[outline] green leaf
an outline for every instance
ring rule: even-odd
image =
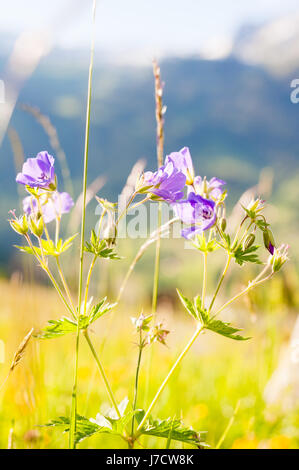
[[[216,251],[219,247],[214,239],[209,241],[207,241],[204,234],[200,234],[202,235],[197,235],[197,236],[193,244],[194,247],[195,245],[195,248],[204,253],[208,253],[211,252]]]
[[[95,321],[102,316],[107,313],[118,304],[114,303],[110,305],[107,301],[106,303],[107,297],[106,297],[100,301],[97,305],[93,306],[88,316],[89,321],[89,325]]]
[[[121,259],[114,250],[115,249],[111,248],[107,240],[100,240],[97,236],[94,230],[91,231],[90,242],[85,242],[84,250],[97,256],[98,257],[109,259]]]
[[[236,333],[241,330],[241,329],[231,326],[230,323],[226,322],[222,322],[221,320],[214,320],[212,319],[208,321],[208,322],[205,326],[205,328],[210,330],[223,336],[236,340],[247,340],[251,338],[247,337],[243,337],[234,333]]]
[[[104,426],[100,426],[94,422],[83,416],[77,414],[76,418],[76,422],[75,443],[77,444],[83,440],[97,433],[113,433],[110,428]],[[64,432],[68,432],[70,425],[70,421],[69,417],[60,417],[42,426],[47,427],[64,427]]]
[[[200,433],[193,430],[192,427],[186,427],[180,419],[167,418],[166,420],[154,419],[150,416],[149,418],[143,427],[140,431],[142,435],[148,435],[168,439],[171,432],[171,439],[174,440],[198,447],[203,447],[207,445],[202,439]],[[138,423],[140,423],[145,413],[142,409],[136,415],[136,419]]]
[[[41,330],[41,332],[36,336],[41,339],[49,339],[58,337],[62,336],[66,334],[75,332],[77,328],[77,322],[67,317],[63,317],[58,320],[49,320],[47,326]]]
[[[198,314],[196,308],[195,310],[194,304],[177,289],[177,292],[180,299],[184,307],[191,316],[197,320],[199,320]]]
[[[22,252],[34,255],[37,253],[39,256],[41,253],[41,251],[39,247],[34,247],[35,252],[28,246],[24,246],[14,245],[14,247],[18,249]]]
[[[256,253],[259,247],[258,245],[253,245],[246,249],[245,249],[240,245],[239,245],[234,252],[233,255],[237,264],[241,266],[246,262],[249,262],[257,264],[262,264],[262,263],[259,259],[257,254]]]
[[[41,330],[41,332],[36,336],[41,339],[49,339],[62,336],[66,334],[76,332],[77,328],[77,322],[70,318],[64,316],[58,320],[49,320],[47,326]],[[94,322],[112,309],[117,303],[110,304],[106,301],[106,297],[96,305],[92,307],[88,315],[80,315],[79,323],[80,330],[87,329],[90,324]]]

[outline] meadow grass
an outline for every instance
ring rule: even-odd
[[[247,342],[236,343],[209,332],[205,333],[190,351],[188,356],[175,373],[157,404],[156,413],[162,418],[175,415],[195,429],[207,432],[206,439],[211,447],[215,447],[233,415],[236,405],[240,400],[239,410],[222,444],[224,448],[299,448],[298,410],[286,411],[281,404],[274,407],[266,406],[263,397],[264,388],[278,362],[279,352],[288,339],[295,317],[286,307],[282,278],[269,283],[267,292],[270,297],[276,291],[275,306],[266,307],[267,297],[258,292],[252,300],[255,306],[255,313],[248,316],[246,302],[239,302],[229,314],[229,318],[238,316],[238,321],[253,338]],[[13,446],[19,448],[67,448],[68,434],[62,434],[60,429],[37,427],[48,422],[54,417],[69,415],[73,364],[74,335],[70,335],[53,341],[31,340],[22,362],[12,373],[0,394],[0,448],[6,448],[11,433]],[[6,362],[0,366],[1,383],[5,377],[15,350],[22,339],[32,326],[36,329],[42,328],[48,318],[60,318],[62,308],[55,294],[51,289],[34,284],[23,284],[14,278],[11,282],[1,280],[0,326],[1,336],[6,346]],[[133,306],[121,305],[113,317],[113,332],[103,346],[103,340],[111,328],[111,320],[103,318],[92,330],[92,338],[103,362],[116,397],[119,402],[128,394],[132,401],[134,386],[134,374],[138,351],[130,317],[136,314]],[[166,323],[171,332],[167,347],[155,343],[152,355],[155,366],[149,385],[149,398],[153,396],[180,351],[192,333],[194,326],[179,306],[171,307],[169,303],[162,302],[158,314]],[[89,350],[82,339],[78,375],[78,412],[88,417],[95,417],[100,410],[105,410],[109,405],[105,388]],[[115,437],[100,435],[84,441],[78,448],[126,448],[125,442]],[[167,443],[155,438],[143,437],[139,444],[152,448],[162,448]],[[140,374],[139,406],[143,406],[146,384],[145,369]],[[148,359],[148,351],[144,352],[144,365]],[[172,441],[171,448],[182,446]],[[43,299],[43,310],[40,309],[40,299]]]

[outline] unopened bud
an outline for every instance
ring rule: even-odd
[[[288,251],[289,247],[290,246],[282,244],[278,249],[274,249],[274,253],[272,257],[270,259],[270,263],[272,266],[273,272],[275,272],[279,271],[284,264],[288,259]]]
[[[43,224],[43,220],[41,216],[40,218],[35,220],[32,218],[31,217],[30,224],[30,228],[33,234],[38,238],[39,238],[42,236],[44,228]]]
[[[28,224],[27,219],[25,215],[24,215],[18,219],[16,218],[9,221],[11,226],[13,229],[15,231],[21,235],[26,235],[28,231]]]
[[[275,246],[275,243],[273,235],[270,229],[266,228],[263,233],[263,237],[265,248],[269,251],[271,255],[273,255]]]
[[[220,226],[222,231],[224,232],[226,228],[227,224],[226,220],[223,216],[220,220]]]
[[[249,234],[246,238],[244,242],[244,246],[243,244],[245,250],[246,250],[252,246],[255,240],[255,236],[252,232],[251,234]]]

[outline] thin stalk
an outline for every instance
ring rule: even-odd
[[[71,314],[73,314],[72,310],[61,290],[59,286],[51,272],[47,265],[43,263],[43,260],[41,259],[36,251],[33,246],[29,236],[25,236],[25,237],[28,243],[28,244],[34,253],[42,268],[47,274],[49,277],[53,285],[62,301],[64,305]]]
[[[85,330],[83,334],[87,342],[96,362],[99,370],[103,379],[110,399],[119,419],[121,418],[121,415],[115,398],[108,380],[102,365],[91,341],[87,330]]]
[[[135,381],[134,395],[133,402],[133,412],[135,412],[137,406],[138,388],[139,376],[141,361],[143,348],[142,343],[142,331],[140,328],[139,346],[139,350],[137,363]],[[134,429],[135,417],[133,413],[132,422],[131,435],[133,438],[134,434]]]
[[[71,410],[71,417],[69,441],[69,448],[76,448],[75,441],[76,424],[77,404],[78,360],[79,354],[79,339],[80,331],[79,318],[82,295],[83,273],[84,240],[85,236],[86,203],[87,179],[88,160],[89,150],[90,115],[93,66],[94,53],[95,33],[96,0],[93,3],[92,24],[91,46],[90,57],[90,61],[88,81],[88,90],[86,114],[85,142],[84,159],[83,184],[82,195],[83,193],[82,202],[81,235],[80,248],[80,262],[79,275],[78,298],[78,318],[76,335],[75,358],[75,370],[73,386]]]
[[[233,414],[230,419],[227,426],[224,431],[219,440],[215,448],[218,449],[220,448],[227,435],[233,424],[237,415],[240,403],[240,401],[239,399],[234,410]]]
[[[67,283],[63,272],[61,266],[59,258],[59,256],[56,256],[56,261],[58,272],[59,274],[63,285],[68,299],[71,306],[72,306],[73,312],[73,317],[76,318],[76,309],[72,299],[70,291]]]
[[[158,286],[159,284],[159,279],[160,259],[161,237],[159,233],[156,242],[155,267],[154,272],[153,290],[152,297],[152,314],[155,316],[157,308]],[[161,225],[162,213],[162,206],[161,202],[159,202],[158,209],[158,229],[159,229]]]
[[[93,258],[92,262],[91,262],[87,277],[86,285],[85,290],[84,305],[84,309],[83,311],[85,316],[86,312],[86,309],[88,297],[89,288],[91,277],[95,264],[97,257],[97,255],[96,254]]]
[[[163,93],[163,89],[161,81],[160,68],[155,60],[153,62],[153,70],[155,82],[155,101],[156,123],[157,145],[157,162],[158,168],[162,166],[163,162],[164,144],[164,131],[163,108],[163,103],[162,99]],[[152,300],[152,314],[155,315],[157,306],[158,287],[159,279],[160,255],[160,249],[161,241],[159,232],[156,244],[155,266],[154,277]],[[159,201],[158,210],[158,225],[157,229],[159,229],[161,225],[162,215],[162,205]]]
[[[226,308],[228,306],[236,300],[248,292],[255,287],[256,287],[261,284],[268,280],[272,277],[274,273],[272,271],[269,275],[262,279],[258,281],[255,280],[250,283],[249,283],[248,287],[244,289],[244,290],[237,294],[219,308],[214,315],[213,318]]]
[[[203,255],[204,259],[203,274],[202,294],[202,298],[201,303],[202,309],[204,309],[205,303],[206,288],[207,278],[207,259],[208,253],[206,252],[205,251]]]
[[[177,359],[169,372],[159,388],[155,396],[147,410],[144,416],[137,429],[137,432],[141,430],[146,421],[164,389],[168,383],[174,372],[190,349],[193,344],[198,337],[204,328],[201,324],[195,332]]]
[[[227,260],[227,261],[222,274],[220,278],[214,294],[211,302],[209,308],[209,312],[210,312],[212,308],[216,298],[221,286],[226,274],[230,264],[232,257],[231,253],[230,255],[229,253]]]

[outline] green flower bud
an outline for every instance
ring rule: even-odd
[[[226,220],[223,216],[220,220],[220,226],[222,231],[224,232],[226,228],[227,224]]]
[[[245,250],[251,247],[253,244],[255,240],[255,236],[252,232],[251,234],[249,234],[246,238],[244,242],[244,246],[243,244]]]
[[[284,244],[283,245],[277,249],[274,249],[274,253],[272,257],[270,259],[270,263],[272,266],[273,272],[275,272],[279,271],[284,264],[288,259],[288,252],[289,246]]]
[[[24,215],[18,219],[16,218],[9,221],[11,226],[15,232],[19,233],[21,235],[26,235],[28,232],[28,228],[29,230],[27,219],[25,215]]]
[[[38,238],[39,238],[42,236],[44,228],[43,221],[44,220],[40,217],[41,218],[34,220],[33,217],[30,221],[30,228],[33,234]]]

